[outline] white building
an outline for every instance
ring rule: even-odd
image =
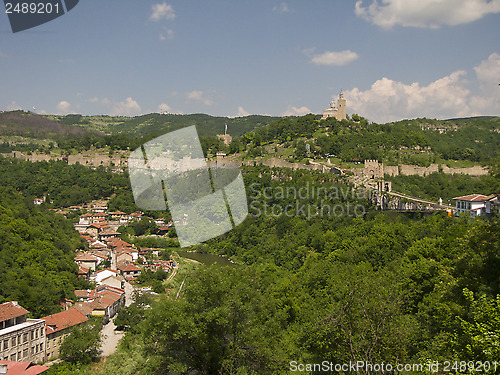
[[[40,319],[27,319],[29,312],[14,301],[0,304],[0,359],[7,361],[43,362],[46,358],[46,351],[45,344],[46,340],[45,331],[45,321]]]
[[[488,198],[487,196],[480,194],[470,194],[470,195],[452,198],[456,201],[457,214],[467,214],[471,217],[477,217],[485,213],[485,202]]]

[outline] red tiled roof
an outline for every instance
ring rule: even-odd
[[[109,214],[114,215],[126,215],[126,214],[125,212],[117,211],[116,212],[112,212]]]
[[[452,198],[455,200],[458,200],[476,202],[481,202],[487,199],[487,196],[480,194],[472,194],[468,195],[459,197]]]
[[[81,275],[85,275],[88,274],[89,270],[90,269],[80,266],[79,267],[78,273]]]
[[[60,331],[60,330],[80,324],[88,320],[86,316],[76,309],[72,307],[71,309],[54,314],[41,318],[46,321],[46,333],[48,334]]]
[[[90,227],[94,227],[98,229],[109,228],[110,228],[109,224],[104,222],[98,222],[100,223],[95,223],[88,226]]]
[[[46,371],[51,368],[49,367],[39,365],[35,365],[31,362],[6,361],[1,360],[0,364],[7,365],[7,375],[37,375]]]
[[[94,256],[89,254],[85,254],[78,256],[73,259],[77,262],[80,261],[84,261],[88,262],[89,261],[93,261],[97,262],[98,261],[97,257]]]
[[[92,308],[88,303],[84,303],[80,302],[82,303],[77,303],[74,308],[78,310],[81,313],[86,316],[89,316],[92,312],[93,309]]]
[[[140,271],[142,270],[138,267],[132,264],[127,264],[129,265],[122,264],[117,267],[123,272]]]
[[[29,311],[20,306],[16,301],[10,301],[12,302],[8,302],[1,304],[0,305],[0,321],[3,321],[21,316],[27,314],[29,314]]]

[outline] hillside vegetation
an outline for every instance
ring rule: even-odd
[[[21,136],[29,138],[42,139],[55,139],[61,137],[78,137],[87,134],[92,134],[97,135],[98,133],[80,127],[70,126],[63,123],[57,122],[43,116],[28,112],[18,111],[0,113],[0,136]]]
[[[33,205],[33,201],[13,189],[1,186],[0,193],[0,303],[12,300],[18,301],[21,305],[31,312],[31,316],[36,318],[60,311],[60,302],[67,298],[74,299],[74,290],[89,287],[88,283],[78,279],[78,267],[74,261],[74,249],[84,246],[80,236],[74,229],[71,223],[62,216]]]

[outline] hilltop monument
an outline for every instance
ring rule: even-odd
[[[346,119],[346,100],[345,100],[342,92],[340,92],[338,100],[336,105],[335,101],[331,101],[330,106],[330,107],[324,110],[323,113],[322,120],[330,117],[334,117],[335,118],[339,121]]]
[[[227,133],[228,127],[226,122],[225,127],[225,129],[224,134],[218,134],[217,137],[223,141],[226,146],[230,145],[232,141],[232,137]]]

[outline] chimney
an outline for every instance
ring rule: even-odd
[[[7,374],[7,371],[8,369],[6,364],[0,364],[0,374]]]

